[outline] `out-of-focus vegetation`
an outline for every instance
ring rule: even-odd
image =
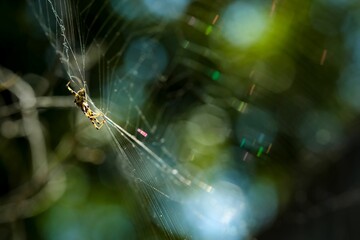
[[[153,97],[154,105],[164,106],[174,98],[180,117],[187,117],[179,127],[177,138],[182,138],[182,146],[176,146],[183,165],[189,158],[205,179],[211,181],[221,176],[240,188],[250,203],[244,207],[253,208],[251,218],[247,214],[238,224],[245,224],[244,235],[237,235],[239,239],[357,239],[359,235],[357,216],[360,210],[359,138],[360,84],[360,5],[359,0],[309,0],[235,1],[188,1],[186,22],[174,15],[173,24],[184,32],[182,36],[166,34],[166,48],[169,53],[176,53],[177,41],[185,49],[186,61],[168,75],[169,86],[158,80],[161,94]],[[79,109],[74,108],[73,97],[65,87],[68,80],[64,74],[59,59],[25,1],[2,1],[0,5],[0,92],[0,239],[145,239],[167,238],[166,231],[153,222],[143,221],[146,212],[137,201],[136,192],[117,168],[115,161],[117,152],[101,136],[105,130],[96,131]],[[166,10],[156,9],[155,13],[167,18]],[[99,85],[91,84],[90,91],[98,91]],[[175,54],[168,54],[169,58],[180,57]],[[165,118],[161,123],[172,125]],[[125,12],[132,13],[133,5]],[[137,17],[124,15],[124,19]],[[166,139],[171,142],[173,135]],[[204,198],[202,204],[209,202]],[[213,237],[203,235],[204,239]]]

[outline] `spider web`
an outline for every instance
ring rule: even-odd
[[[186,120],[186,111],[182,106],[190,104],[199,97],[195,90],[197,86],[190,78],[196,74],[207,81],[219,74],[212,66],[217,57],[203,42],[204,36],[212,30],[208,26],[215,22],[219,5],[216,0],[210,4],[203,1],[195,1],[189,8],[190,1],[166,1],[169,13],[145,10],[146,1],[85,1],[29,0],[31,5],[40,24],[60,58],[68,78],[75,91],[85,87],[90,107],[95,112],[103,112],[106,123],[103,127],[107,129],[117,153],[116,161],[119,168],[128,179],[138,197],[140,203],[149,213],[153,221],[165,231],[166,238],[173,239],[178,237],[215,239],[221,236],[232,240],[248,234],[242,220],[236,219],[243,206],[243,200],[238,193],[238,189],[228,184],[221,183],[211,184],[200,179],[203,174],[189,163],[190,157],[179,156],[185,139],[181,122]],[[222,203],[215,194],[226,195],[233,208],[229,214],[225,207],[216,214],[210,216],[201,205],[208,201],[210,206]],[[213,227],[223,221],[226,223],[224,228],[210,235],[203,234],[199,229]],[[203,11],[213,12],[211,20],[201,15]],[[221,218],[230,214],[227,220]]]

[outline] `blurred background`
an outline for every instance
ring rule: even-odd
[[[174,222],[191,224],[184,230],[190,239],[359,239],[360,192],[360,4],[358,0],[239,0],[213,1],[199,0],[123,1],[97,1],[92,6],[87,19],[101,19],[84,35],[117,42],[125,49],[116,71],[124,77],[114,83],[97,79],[99,72],[89,70],[89,86],[93,99],[109,116],[156,152],[164,146],[175,156],[170,165],[177,169],[183,168],[217,190],[210,194],[185,195],[173,201],[182,204],[182,219]],[[181,231],[175,231],[159,219],[158,212],[147,207],[155,207],[136,196],[141,189],[133,185],[129,172],[117,170],[118,161],[122,162],[117,143],[127,146],[122,140],[110,139],[105,128],[97,131],[79,109],[75,108],[72,96],[66,88],[68,80],[57,55],[26,1],[1,1],[0,7],[0,239],[185,239]],[[120,18],[120,37],[108,37],[107,33],[113,30],[95,10],[103,8]],[[162,181],[173,181],[169,172],[160,176]],[[80,1],[78,9],[86,9],[87,2]],[[138,129],[145,131],[149,136],[140,135]],[[113,94],[116,88],[123,94]],[[129,103],[129,96],[137,104]],[[144,14],[149,22],[143,22]]]

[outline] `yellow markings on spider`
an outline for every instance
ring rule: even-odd
[[[79,107],[85,115],[92,123],[97,130],[98,130],[104,125],[105,121],[105,119],[104,119],[100,121],[96,118],[104,116],[103,112],[97,113],[96,113],[92,110],[91,110],[89,105],[87,101],[87,97],[86,93],[85,88],[81,88],[79,91],[75,91],[70,87],[70,83],[69,81],[66,85],[69,91],[74,95],[75,99],[74,101],[75,105]]]

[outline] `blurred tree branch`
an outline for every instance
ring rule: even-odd
[[[64,154],[64,148],[71,149],[69,138],[66,135],[59,143],[55,153],[49,158],[50,153],[47,150],[43,130],[38,115],[38,107],[69,107],[71,102],[69,97],[44,97],[36,98],[34,91],[29,84],[22,80],[19,76],[4,68],[0,68],[0,88],[8,90],[18,98],[19,102],[8,106],[2,106],[0,109],[0,117],[5,117],[20,111],[25,135],[29,142],[31,154],[32,172],[32,176],[30,180],[21,186],[15,189],[9,194],[4,202],[0,207],[0,223],[12,222],[17,219],[32,216],[46,209],[61,196],[65,189],[65,176],[61,166],[57,164],[60,161],[52,161],[51,166],[49,159],[59,160],[64,159],[72,152],[67,150],[68,154]]]

